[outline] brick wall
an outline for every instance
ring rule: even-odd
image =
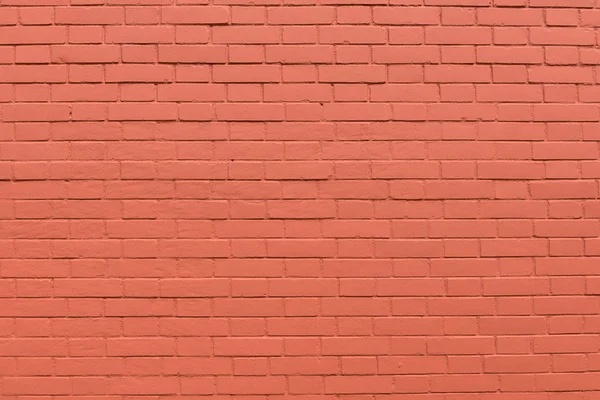
[[[600,157],[600,67],[600,0],[477,0],[0,0],[0,397],[4,400],[283,400],[591,400],[600,398]]]

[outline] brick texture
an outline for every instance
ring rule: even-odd
[[[600,394],[600,0],[0,0],[0,398],[4,400],[533,400],[595,400]]]

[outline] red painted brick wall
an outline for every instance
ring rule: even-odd
[[[283,400],[592,400],[600,398],[600,188],[600,88],[600,0],[483,0],[0,0],[0,397],[4,400]]]

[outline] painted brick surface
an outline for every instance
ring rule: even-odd
[[[600,88],[600,0],[0,0],[0,397],[4,400],[286,400],[592,400],[600,398]]]

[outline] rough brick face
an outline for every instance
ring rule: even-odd
[[[600,0],[0,0],[0,398],[8,400],[202,400],[590,400],[600,398],[600,128]]]

